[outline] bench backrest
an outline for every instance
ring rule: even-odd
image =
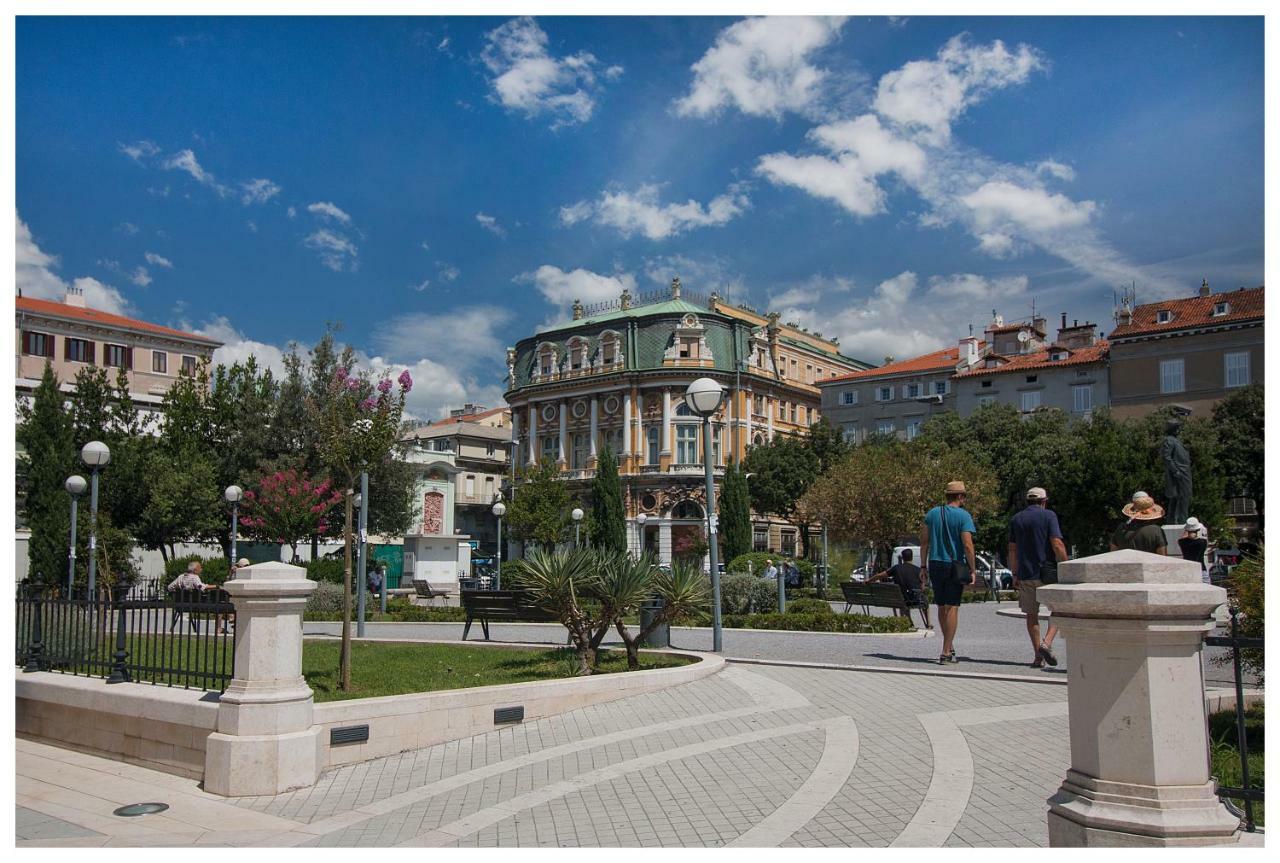
[[[462,607],[473,617],[481,617],[544,621],[557,620],[555,616],[534,605],[526,591],[518,590],[463,590],[460,594]]]
[[[905,598],[900,587],[892,582],[880,582],[866,583],[844,582],[840,585],[846,602],[858,604],[877,605],[900,605],[905,603]]]

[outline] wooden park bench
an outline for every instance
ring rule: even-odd
[[[557,617],[533,605],[525,591],[513,590],[462,590],[460,596],[466,615],[463,637],[465,641],[473,621],[480,621],[485,640],[489,640],[489,621],[545,622],[558,621]]]
[[[869,607],[882,607],[900,611],[910,619],[910,609],[919,609],[923,606],[908,604],[901,588],[896,583],[883,581],[863,583],[849,581],[839,584],[846,603],[844,613],[849,613],[853,606],[861,606],[864,614],[869,612]]]
[[[432,587],[426,580],[413,580],[415,596],[422,598],[426,598],[429,602],[437,598],[442,598],[447,596],[449,591],[445,589]]]

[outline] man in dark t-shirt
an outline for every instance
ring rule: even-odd
[[[1038,590],[1043,584],[1042,577],[1046,564],[1066,560],[1067,553],[1056,513],[1047,508],[1047,493],[1042,487],[1033,487],[1026,493],[1026,507],[1012,517],[1009,528],[1008,555],[1015,589],[1018,593],[1019,606],[1025,617],[1026,628],[1033,647],[1033,667],[1056,666],[1058,661],[1050,648],[1057,631],[1053,623],[1049,623],[1043,641],[1040,636]]]
[[[919,608],[922,612],[926,629],[932,629],[927,604],[923,590],[924,586],[924,576],[920,567],[912,564],[913,552],[910,548],[901,551],[899,563],[887,570],[873,576],[869,581],[889,580],[896,584],[901,590],[909,608]]]

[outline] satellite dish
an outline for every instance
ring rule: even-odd
[[[1017,334],[1017,339],[1020,343],[1024,343],[1030,340],[1031,336],[1028,332],[1024,330],[1020,330]]]

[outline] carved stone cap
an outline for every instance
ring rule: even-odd
[[[306,578],[307,572],[305,568],[280,562],[267,562],[254,565],[237,570],[235,578],[225,583],[223,587],[230,596],[265,597],[276,595],[281,596],[307,596],[316,589],[317,583]]]
[[[1193,562],[1136,550],[1124,549],[1080,559],[1059,563],[1059,584],[1202,584],[1201,568]]]
[[[1203,583],[1199,566],[1193,562],[1134,550],[1122,550],[1059,564],[1059,584],[1040,587],[1036,595],[1058,617],[1147,619],[1207,619],[1216,608],[1228,600],[1224,589]]]

